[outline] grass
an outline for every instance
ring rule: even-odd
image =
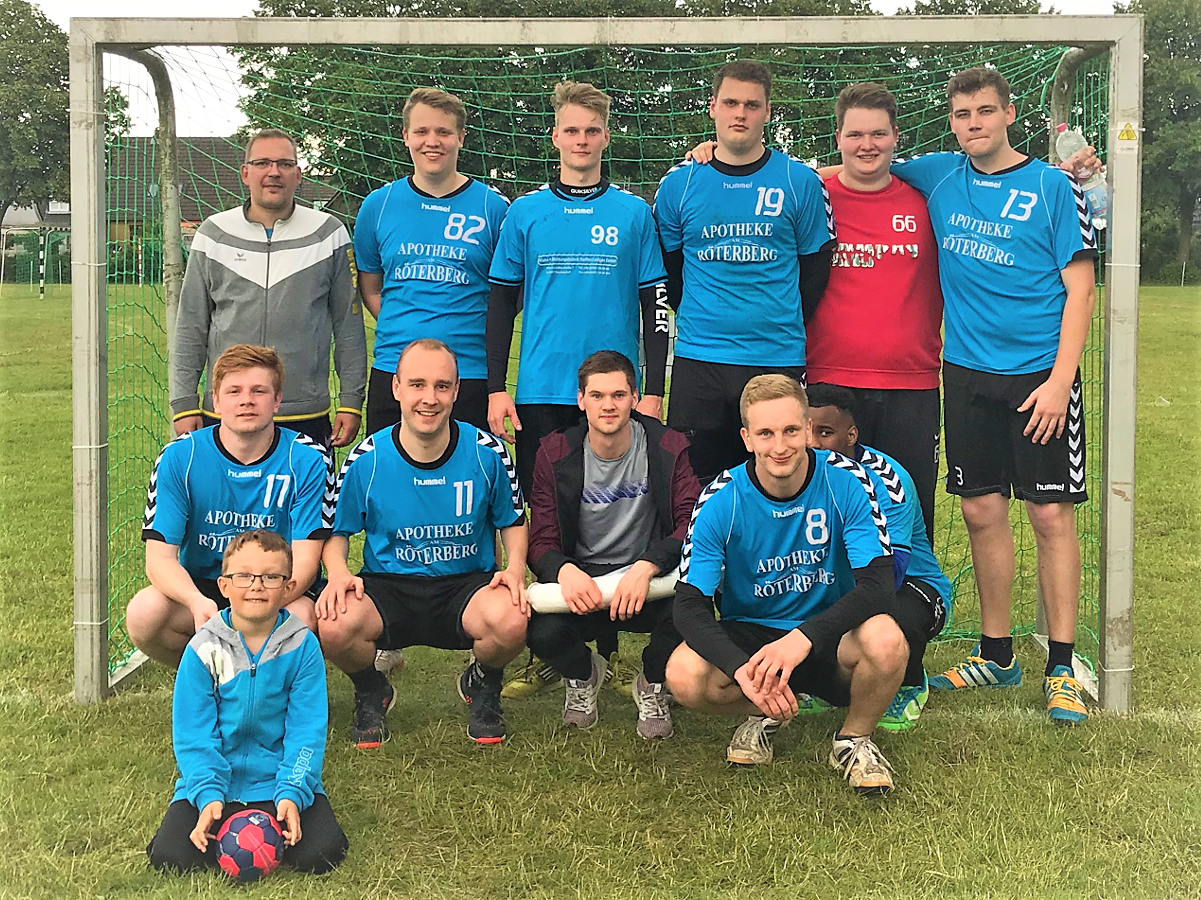
[[[777,738],[778,760],[761,771],[730,771],[722,754],[734,723],[678,711],[676,738],[650,747],[633,735],[634,707],[605,691],[600,726],[585,734],[568,734],[557,724],[561,693],[506,704],[513,737],[503,748],[478,748],[464,738],[465,716],[451,684],[466,655],[414,648],[401,680],[392,741],[379,752],[353,752],[345,740],[352,698],[346,678],[330,673],[331,737],[325,769],[327,791],[353,846],[344,867],[324,879],[280,873],[252,890],[260,898],[742,898],[746,897],[1065,898],[1196,897],[1201,883],[1201,766],[1197,661],[1201,656],[1201,557],[1198,547],[1201,440],[1200,290],[1152,288],[1141,295],[1135,631],[1135,712],[1127,718],[1100,716],[1076,731],[1055,730],[1041,716],[1037,676],[1022,689],[933,699],[918,730],[880,740],[898,772],[898,790],[884,802],[862,802],[829,774],[824,759],[836,716],[795,723]],[[69,303],[15,297],[6,286],[0,315],[0,595],[5,615],[0,640],[0,844],[5,850],[0,899],[229,897],[233,889],[215,874],[173,879],[148,872],[143,851],[169,800],[174,772],[170,744],[170,673],[150,666],[118,695],[92,708],[72,701]],[[932,669],[951,661],[963,647],[949,644],[933,650]],[[1023,643],[1018,654],[1036,676],[1036,651]]]

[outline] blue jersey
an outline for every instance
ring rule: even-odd
[[[885,520],[872,491],[864,488],[868,475],[853,461],[846,470],[825,464],[829,451],[809,451],[810,475],[799,495],[784,501],[767,496],[752,480],[748,471],[753,462],[722,473],[700,494],[681,556],[680,579],[710,597],[722,583],[721,618],[753,622],[789,631],[836,603],[849,589],[839,584],[836,565],[844,554],[854,568],[865,567],[874,559],[891,556],[891,546]]]
[[[409,575],[441,576],[493,570],[495,566],[495,531],[522,522],[524,507],[513,464],[503,444],[491,434],[452,419],[450,444],[441,459],[425,465],[412,460],[401,448],[397,439],[399,425],[378,431],[363,441],[347,456],[338,477],[336,510],[331,523],[334,535],[348,536],[365,531],[363,571]]]
[[[383,274],[380,314],[376,325],[373,368],[394,372],[402,349],[415,339],[436,338],[446,343],[458,355],[460,378],[486,379],[485,329],[489,291],[488,271],[508,207],[508,200],[496,190],[473,179],[447,197],[435,198],[416,189],[408,177],[373,191],[364,200],[355,222],[354,249],[359,271]]]
[[[771,149],[759,169],[745,175],[725,175],[715,164],[701,165],[688,161],[674,167],[662,178],[655,200],[655,212],[664,251],[683,250],[683,290],[677,316],[676,355],[701,361],[743,365],[799,366],[805,364],[805,335],[799,286],[799,256],[815,253],[835,238],[833,216],[826,188],[813,169],[787,155]]]
[[[489,276],[494,283],[524,287],[519,366],[515,401],[521,404],[576,404],[578,367],[587,356],[600,349],[618,350],[636,364],[639,359],[640,290],[667,280],[651,209],[640,197],[603,182],[601,188],[587,197],[575,197],[547,185],[515,200],[504,224]]]
[[[153,466],[144,517],[143,540],[158,540],[180,547],[179,562],[192,577],[215,579],[220,575],[224,551],[233,538],[245,531],[263,528],[280,534],[285,540],[324,540],[329,533],[323,521],[323,504],[332,502],[333,462],[327,451],[307,436],[278,426],[274,442],[265,457],[246,465],[234,459],[219,442],[219,424],[179,436],[165,447]]]
[[[939,247],[939,272],[944,301],[945,331],[944,360],[959,366],[997,374],[1027,374],[1051,368],[1055,362],[1067,292],[1060,272],[1079,255],[1096,256],[1097,242],[1083,193],[1065,171],[1032,158],[1010,169],[988,175],[975,170],[966,154],[935,153],[892,164],[891,171],[924,194]]]
[[[950,609],[952,587],[939,565],[926,532],[923,516],[916,488],[910,474],[892,458],[872,448],[864,447],[858,462],[870,479],[874,494],[886,517],[888,531],[894,550],[909,554],[904,576],[919,579],[935,588]],[[844,592],[855,586],[849,564],[842,574]],[[838,454],[831,454],[828,461],[832,464],[845,465],[847,458]]]

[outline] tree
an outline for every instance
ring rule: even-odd
[[[69,195],[68,51],[66,34],[26,0],[0,0],[0,72],[5,72],[5,84],[0,93],[0,220],[11,205],[30,205]]]
[[[1197,267],[1193,245],[1193,221],[1201,191],[1201,0],[1134,0],[1127,7],[1117,7],[1118,12],[1141,13],[1146,17],[1143,98],[1143,270],[1151,279],[1177,278],[1190,261]]]

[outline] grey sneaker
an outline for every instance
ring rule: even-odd
[[[869,736],[839,737],[836,733],[828,760],[830,766],[837,771],[858,794],[881,794],[893,789],[892,767]]]
[[[402,649],[377,649],[374,666],[377,671],[387,674],[392,673],[400,674],[403,669],[405,661]]]
[[[663,683],[651,683],[647,681],[644,671],[640,671],[633,682],[632,689],[633,700],[638,709],[638,720],[636,728],[638,735],[646,740],[663,739],[671,737],[673,733],[673,726],[669,707],[671,698],[670,692]]]
[[[753,715],[737,728],[727,749],[727,761],[739,765],[762,765],[770,763],[774,756],[771,740],[782,724],[779,720],[761,715]]]
[[[565,702],[562,720],[565,725],[586,730],[595,725],[598,720],[598,707],[597,698],[604,681],[607,663],[603,657],[592,652],[592,675],[587,681],[566,678]]]

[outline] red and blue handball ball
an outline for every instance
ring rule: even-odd
[[[280,824],[272,815],[257,809],[247,809],[228,817],[221,826],[217,834],[217,855],[220,868],[231,878],[240,882],[254,882],[269,874],[277,868],[283,856],[285,841]]]

